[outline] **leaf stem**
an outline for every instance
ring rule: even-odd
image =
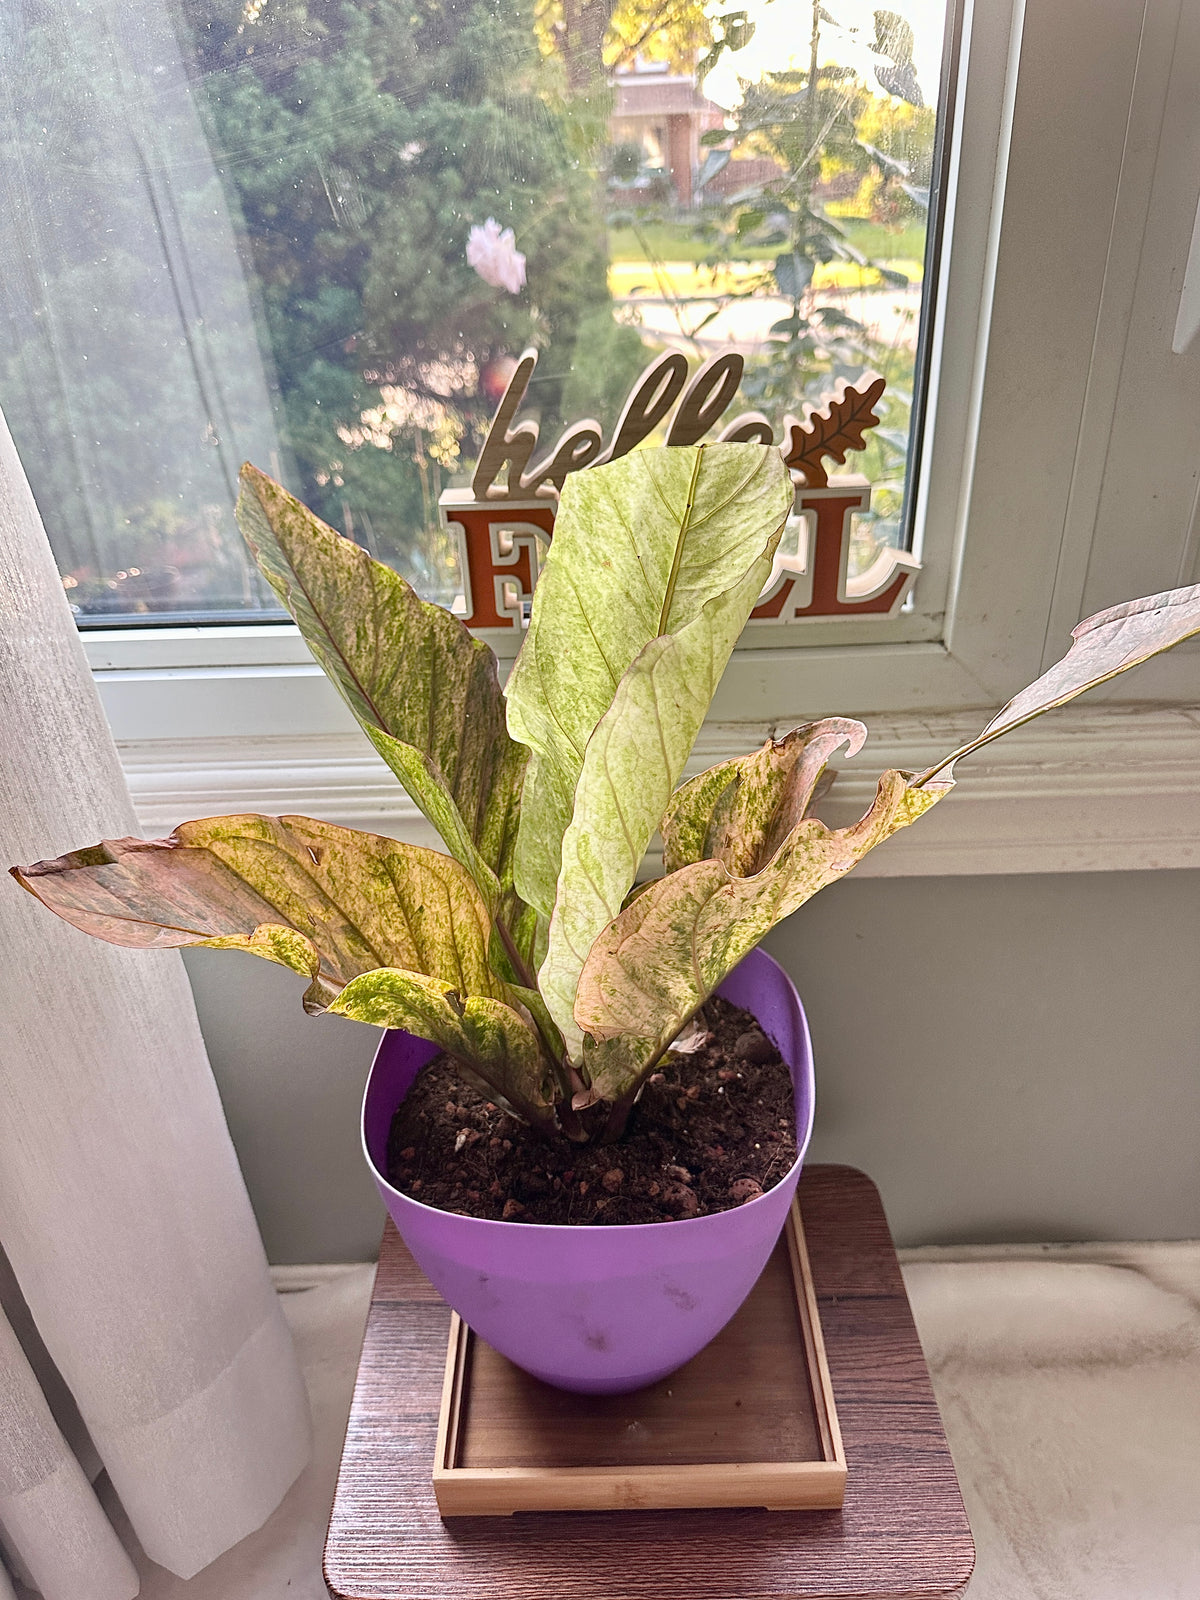
[[[553,1073],[561,1098],[556,1109],[563,1132],[570,1139],[579,1143],[587,1137],[571,1105],[574,1092],[587,1088],[562,1047],[561,1038],[551,1038],[541,1017],[531,1011],[532,1018]],[[522,987],[539,993],[536,976],[521,955],[511,931],[500,916],[495,917],[496,930],[517,978]]]
[[[612,1104],[609,1114],[600,1138],[602,1144],[614,1143],[623,1135],[636,1097],[636,1087],[632,1094],[628,1092]]]
[[[524,987],[537,990],[537,979],[522,956],[509,929],[501,917],[495,916],[495,926],[518,981]]]
[[[556,1107],[560,1129],[567,1139],[574,1143],[588,1143],[588,1136],[580,1118],[571,1105],[570,1098],[564,1098]]]

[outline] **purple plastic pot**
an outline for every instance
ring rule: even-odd
[[[512,1361],[547,1383],[578,1392],[621,1393],[647,1385],[675,1370],[705,1346],[733,1316],[759,1277],[780,1234],[797,1183],[812,1127],[814,1090],[810,1037],[796,988],[771,956],[757,949],[722,984],[717,993],[752,1012],[790,1067],[795,1093],[798,1158],[783,1180],[759,1198],[717,1215],[642,1225],[543,1225],[475,1219],[425,1206],[394,1189],[386,1179],[386,1148],[392,1117],[420,1068],[437,1053],[437,1047],[399,1030],[384,1035],[364,1094],[362,1130],[365,1154],[385,1204],[415,1259],[435,1287],[475,1332]]]

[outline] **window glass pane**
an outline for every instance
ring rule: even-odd
[[[445,605],[461,594],[458,552],[438,513],[441,491],[467,484],[493,409],[524,347],[541,352],[525,405],[548,446],[567,422],[593,415],[610,429],[633,382],[651,357],[673,347],[696,362],[732,347],[748,358],[738,407],[764,411],[774,423],[869,368],[889,378],[886,418],[857,466],[876,484],[873,512],[860,521],[853,562],[865,568],[880,543],[903,543],[945,14],[943,0],[897,0],[889,11],[851,0],[278,0],[10,0],[0,17],[0,319],[0,396],[81,623],[226,621],[279,615],[242,550],[231,513],[238,465],[248,458],[279,477],[321,514]]]

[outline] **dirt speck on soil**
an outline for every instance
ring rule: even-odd
[[[645,1085],[622,1139],[613,1143],[571,1144],[564,1139],[548,1140],[462,1082],[447,1056],[438,1056],[423,1069],[393,1118],[388,1145],[388,1176],[395,1187],[421,1202],[444,1210],[483,1218],[557,1224],[637,1224],[713,1214],[743,1204],[775,1186],[796,1160],[795,1119],[791,1076],[777,1049],[748,1012],[712,996],[700,1016],[709,1037],[694,1054],[669,1054]]]

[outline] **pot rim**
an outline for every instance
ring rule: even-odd
[[[365,1160],[377,1184],[408,1207],[432,1217],[449,1217],[482,1229],[521,1229],[526,1236],[548,1235],[559,1238],[569,1235],[628,1237],[651,1233],[660,1238],[664,1228],[697,1230],[735,1212],[749,1215],[798,1174],[811,1141],[815,1107],[815,1081],[810,1032],[805,1011],[792,979],[769,953],[756,946],[738,966],[757,956],[769,963],[791,992],[797,1008],[804,1047],[804,1061],[798,1065],[787,1063],[796,1089],[798,1076],[807,1095],[809,1113],[804,1138],[798,1143],[796,1160],[768,1191],[740,1206],[698,1217],[664,1220],[648,1223],[577,1223],[551,1224],[476,1217],[469,1213],[449,1211],[424,1203],[395,1188],[376,1163],[367,1142],[367,1107],[379,1058],[388,1034],[406,1030],[386,1030],[374,1057],[363,1092],[359,1121],[360,1143]],[[713,992],[719,994],[722,984]]]

